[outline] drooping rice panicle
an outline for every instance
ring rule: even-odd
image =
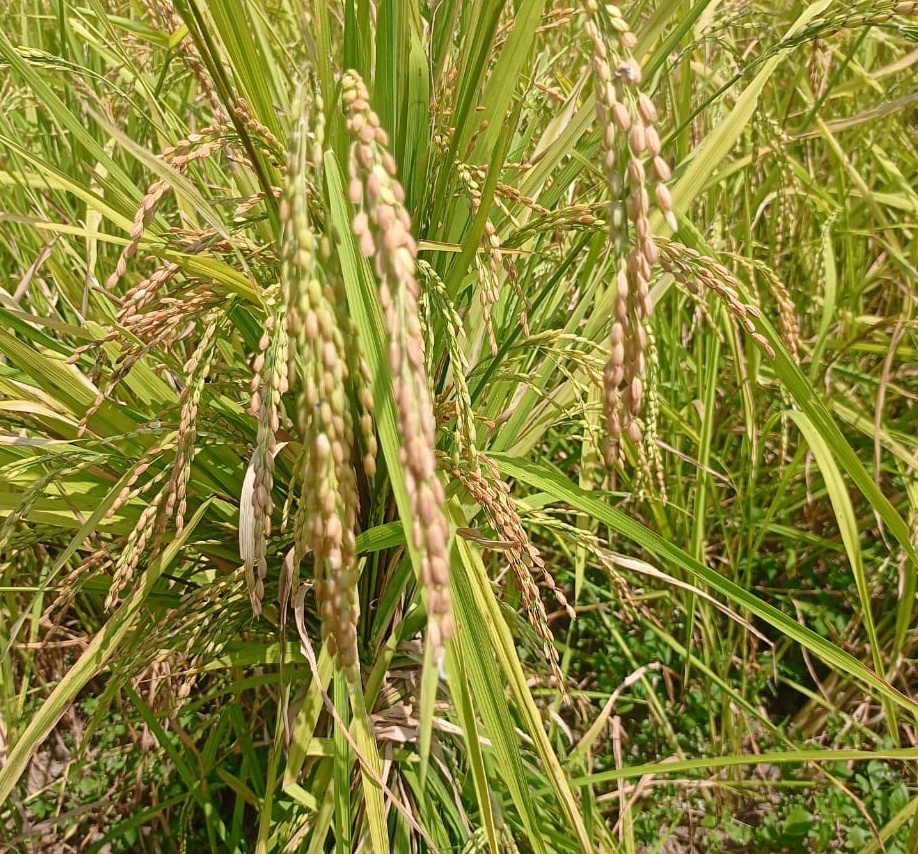
[[[429,641],[437,661],[442,659],[444,643],[453,633],[449,588],[448,526],[443,508],[445,497],[436,469],[434,414],[425,366],[424,344],[418,308],[419,292],[415,261],[417,246],[412,234],[410,217],[404,206],[404,191],[396,176],[396,163],[387,148],[388,137],[370,106],[367,88],[357,73],[349,70],[342,78],[342,97],[348,130],[352,136],[349,196],[358,210],[352,225],[363,255],[374,260],[386,330],[389,337],[389,366],[392,376],[401,442],[401,458],[413,511],[412,543],[421,556],[421,576],[427,595]]]
[[[255,447],[247,477],[252,478],[240,504],[240,550],[243,556],[250,599],[256,615],[261,613],[267,567],[267,539],[271,532],[272,524],[275,456],[278,450],[278,435],[281,424],[281,399],[288,389],[289,342],[283,301],[269,296],[268,312],[259,346],[253,365],[251,411],[259,420]]]
[[[651,269],[659,259],[649,221],[651,185],[656,203],[672,229],[676,228],[671,196],[665,182],[671,177],[668,166],[661,156],[661,143],[656,127],[658,112],[648,95],[640,89],[643,74],[632,52],[638,42],[617,6],[589,0],[583,5],[587,17],[585,31],[592,44],[594,83],[597,117],[601,130],[602,166],[609,195],[607,222],[614,275],[615,300],[609,338],[610,353],[603,379],[605,420],[609,437],[608,462],[618,458],[621,436],[626,436],[643,454],[643,447],[655,443],[655,425],[641,418],[645,395],[648,323],[653,308],[649,292]]]
[[[317,236],[311,219],[307,183],[310,179],[321,180],[323,133],[321,99],[301,92],[296,122],[290,139],[285,193],[281,205],[283,263],[282,274],[287,330],[290,337],[289,377],[298,379],[297,425],[302,448],[299,468],[300,494],[295,519],[296,558],[312,554],[323,639],[351,682],[359,677],[356,625],[358,618],[356,548],[356,532],[359,497],[352,459],[354,444],[353,415],[349,393],[348,340],[352,327],[342,322],[344,295],[340,277],[329,276],[331,248],[327,236]]]

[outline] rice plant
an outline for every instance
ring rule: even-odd
[[[50,851],[914,851],[918,845],[914,617],[918,560],[916,297],[918,292],[915,2],[710,3],[376,2],[18,0],[0,33],[0,472],[0,835],[12,851]]]

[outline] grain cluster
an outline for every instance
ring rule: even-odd
[[[352,225],[363,256],[373,260],[389,345],[388,366],[392,378],[401,444],[400,456],[412,509],[412,541],[421,558],[421,578],[426,589],[429,620],[429,641],[436,659],[442,659],[443,643],[452,635],[452,618],[450,613],[448,527],[444,511],[445,495],[436,471],[435,422],[425,363],[425,348],[418,306],[420,292],[416,268],[417,245],[413,236],[411,219],[404,205],[405,193],[396,176],[396,163],[388,149],[388,138],[369,102],[369,95],[363,80],[351,70],[342,78],[342,98],[346,115],[346,125],[352,139],[349,163],[349,196],[357,211]]]
[[[354,416],[349,389],[350,370],[348,353],[350,325],[347,315],[343,285],[332,260],[332,252],[327,235],[317,233],[309,206],[308,182],[320,186],[323,145],[322,101],[303,94],[290,145],[285,191],[280,210],[283,227],[282,281],[290,352],[287,375],[298,387],[296,426],[301,445],[297,473],[301,485],[294,520],[295,559],[312,556],[322,636],[339,667],[353,680],[358,677],[357,623],[358,619],[356,541],[359,494],[352,456],[355,445]]]
[[[653,307],[649,292],[651,272],[659,257],[650,224],[651,195],[672,228],[676,228],[672,199],[666,184],[672,174],[661,154],[661,142],[656,126],[658,115],[653,102],[641,88],[642,72],[632,53],[638,41],[617,6],[589,0],[584,7],[586,15],[585,33],[591,42],[596,111],[601,133],[601,158],[609,199],[607,224],[613,271],[614,305],[609,337],[609,358],[603,377],[605,421],[610,440],[609,462],[617,458],[622,435],[639,447],[646,438],[641,414],[646,394],[648,337],[647,326]]]

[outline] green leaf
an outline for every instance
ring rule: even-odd
[[[494,458],[502,472],[546,493],[553,498],[591,516],[642,547],[686,571],[702,583],[758,617],[787,637],[799,643],[836,669],[871,687],[880,695],[911,713],[918,712],[918,703],[896,689],[849,654],[721,575],[705,566],[682,550],[599,498],[597,493],[586,492],[568,481],[547,465],[494,454]]]

